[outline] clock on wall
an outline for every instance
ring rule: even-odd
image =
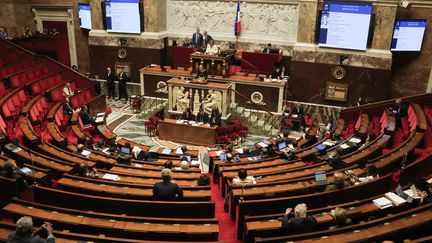
[[[124,48],[120,48],[117,53],[119,58],[122,59],[126,58],[127,56],[127,50]]]
[[[341,66],[336,66],[332,68],[332,74],[335,79],[340,80],[344,78],[346,74],[346,70]]]

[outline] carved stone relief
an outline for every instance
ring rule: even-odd
[[[235,1],[226,2],[222,1],[198,1],[176,0],[171,0],[168,28],[171,30],[189,30],[193,31],[197,26],[204,30],[209,30],[209,33],[213,32],[226,33],[232,33],[235,19],[236,3]],[[241,5],[242,27],[242,33],[256,35],[296,36],[297,32],[298,18],[298,5],[292,4],[274,4],[243,2]]]

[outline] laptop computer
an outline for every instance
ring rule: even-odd
[[[281,150],[285,148],[286,148],[286,143],[284,140],[282,143],[281,141],[278,145],[279,150]]]
[[[315,174],[315,180],[317,185],[326,185],[328,184],[327,177],[325,171],[316,171]]]
[[[121,153],[124,154],[129,154],[131,150],[129,147],[121,147]]]
[[[181,155],[180,158],[181,161],[184,157],[188,162],[191,162],[191,155]]]

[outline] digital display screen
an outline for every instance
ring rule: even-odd
[[[105,20],[107,32],[125,33],[140,34],[141,32],[141,27],[140,0],[106,0],[105,5]]]
[[[372,3],[334,2],[325,1],[323,5],[319,30],[319,47],[325,47],[346,49],[359,50],[366,50],[368,40],[372,11]]]
[[[425,31],[426,27],[426,20],[407,20],[397,19],[395,22],[391,46],[391,51],[420,51],[422,46]]]
[[[89,4],[86,4],[78,3],[78,13],[80,25],[81,28],[92,30],[91,15],[91,9]]]

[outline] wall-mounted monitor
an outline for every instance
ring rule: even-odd
[[[142,5],[140,0],[106,0],[104,8],[105,19],[105,23],[107,32],[122,33],[140,34],[142,30],[141,18],[142,9]]]
[[[369,37],[372,12],[372,3],[344,2],[339,2],[325,1],[323,4],[323,8],[319,28],[319,47],[325,47],[346,49],[359,50],[366,50]]]
[[[91,16],[91,8],[89,4],[78,3],[78,14],[80,23],[80,27],[82,28],[91,30],[92,29]]]
[[[393,34],[391,46],[391,51],[411,51],[416,52],[421,50],[422,45],[427,21],[424,19],[396,19]]]

